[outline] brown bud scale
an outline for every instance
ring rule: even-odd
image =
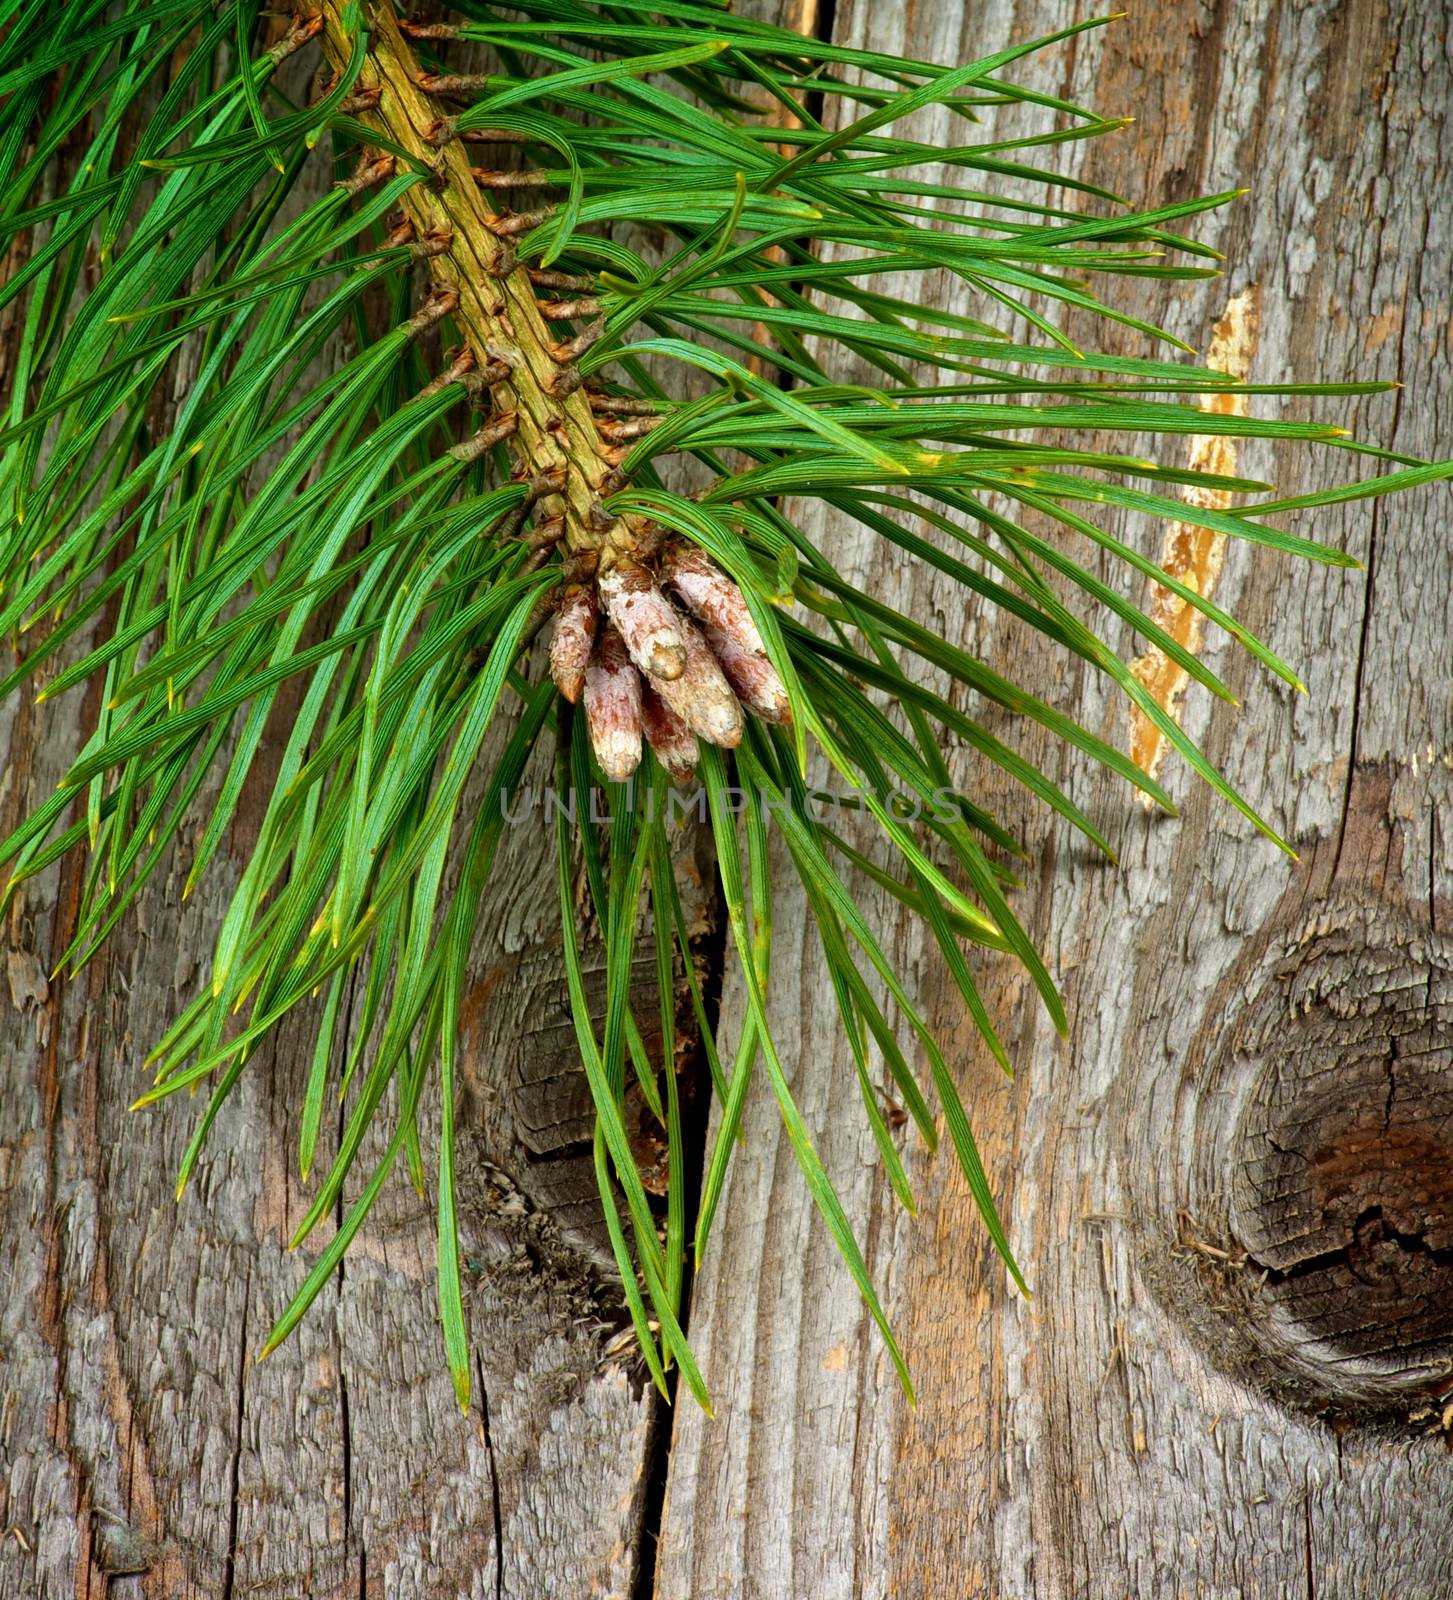
[[[403,326],[408,339],[415,339],[457,309],[459,302],[458,292],[451,287],[447,287],[434,294],[421,310],[415,313]]]
[[[598,287],[598,280],[591,275],[565,273],[544,269],[526,268],[527,277],[533,286],[544,288],[583,293],[593,292]]]
[[[599,299],[594,296],[582,296],[570,299],[543,301],[537,299],[536,306],[541,315],[549,320],[571,320],[582,317],[593,317],[599,314],[601,308]]]
[[[459,98],[485,92],[490,88],[490,80],[487,74],[467,74],[431,73],[426,71],[418,74],[417,83],[427,93],[446,98]]]
[[[399,18],[397,24],[399,31],[409,38],[415,40],[448,41],[456,40],[460,37],[459,30],[455,25],[443,23],[421,23],[404,18]]]
[[[495,445],[514,435],[518,426],[517,412],[510,411],[498,414],[485,424],[468,440],[451,447],[447,453],[454,459],[467,464],[476,460]]]
[[[280,63],[323,31],[324,20],[320,12],[298,20],[285,37],[270,47],[267,54],[276,63]]]
[[[381,88],[377,86],[358,90],[343,101],[338,108],[339,114],[352,115],[364,111],[377,109],[381,96]]]
[[[350,177],[335,186],[341,188],[350,196],[357,196],[376,184],[386,180],[394,175],[396,164],[395,157],[390,153],[371,159],[365,159]]]
[[[614,396],[592,391],[587,398],[592,411],[615,415],[653,417],[659,415],[659,407],[653,400],[630,396]]]
[[[563,365],[573,362],[586,353],[606,332],[604,318],[598,318],[569,340],[556,343],[547,347],[552,359],[559,364]]]
[[[456,383],[462,384],[466,378],[473,375],[474,358],[472,353],[467,347],[458,352],[448,368],[433,379],[420,390],[417,398],[422,399],[434,396],[450,385]]]
[[[662,424],[667,419],[657,416],[646,417],[642,416],[623,421],[612,421],[597,417],[596,422],[597,431],[604,440],[614,444],[624,444],[643,437]]]
[[[485,219],[486,226],[498,237],[507,238],[528,232],[548,220],[556,208],[551,205],[527,212],[515,213]]]
[[[554,181],[549,171],[542,169],[505,170],[473,167],[470,173],[477,184],[492,190],[503,190],[521,188],[533,188],[553,186]]]

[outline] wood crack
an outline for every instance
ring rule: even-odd
[[[237,1394],[234,1441],[229,1470],[229,1524],[222,1596],[222,1600],[233,1600],[235,1590],[239,1521],[240,1468],[245,1418],[246,1379],[248,1367],[247,1335],[251,1272],[249,1267],[244,1284],[243,1305],[238,1345],[238,1356],[236,1376]]]
[[[482,1359],[475,1354],[475,1370],[479,1393],[482,1429],[490,1473],[495,1557],[495,1588],[496,1600],[502,1600],[504,1589],[504,1545],[501,1489],[497,1459],[491,1425],[489,1399]]]
[[[1372,621],[1376,600],[1376,579],[1384,500],[1376,498],[1370,504],[1369,536],[1363,609],[1359,627],[1357,660],[1351,710],[1352,723],[1348,743],[1347,774],[1344,789],[1333,870],[1334,877],[1339,876],[1354,788],[1359,769],[1361,724]],[[1410,291],[1405,289],[1400,314],[1397,346],[1396,389],[1394,397],[1393,421],[1387,448],[1396,449],[1402,418],[1404,394],[1405,343]]]

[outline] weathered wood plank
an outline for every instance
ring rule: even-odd
[[[0,1027],[0,1216],[8,1249],[0,1356],[0,1596],[191,1600],[302,1595],[503,1596],[628,1593],[635,1582],[653,1399],[608,1350],[622,1315],[609,1275],[588,1160],[581,1160],[560,962],[551,832],[536,824],[510,829],[482,916],[465,1008],[461,1229],[477,1383],[472,1415],[461,1418],[445,1370],[435,1302],[434,1200],[420,1201],[400,1172],[341,1273],[290,1340],[261,1367],[253,1358],[329,1236],[325,1226],[294,1256],[286,1247],[335,1149],[339,1128],[326,1129],[310,1185],[296,1174],[297,1119],[312,1043],[297,1024],[259,1052],[221,1116],[187,1197],[174,1202],[175,1175],[200,1105],[179,1103],[131,1116],[145,1053],[206,976],[209,950],[261,818],[263,786],[254,784],[216,872],[183,904],[184,855],[145,893],[113,944],[76,983],[47,981],[75,913],[81,862],[68,861],[29,884],[4,925]],[[96,714],[95,703],[75,694],[44,708],[13,700],[0,709],[0,825],[6,832],[58,781]],[[383,1147],[375,1139],[363,1151],[359,1182]]]
[[[680,1409],[657,1582],[662,1595],[813,1594],[1415,1594],[1447,1588],[1449,1468],[1441,1446],[1397,1429],[1334,1432],[1266,1396],[1277,1326],[1232,1351],[1218,1296],[1246,1288],[1196,1247],[1236,1245],[1229,1102],[1253,1087],[1262,1058],[1217,1048],[1241,992],[1361,914],[1398,997],[1424,986],[1433,1025],[1446,928],[1449,574],[1434,493],[1317,520],[1320,535],[1372,555],[1367,576],[1318,572],[1230,551],[1220,593],[1310,675],[1310,701],[1277,694],[1213,639],[1209,649],[1252,703],[1238,722],[1192,699],[1187,720],[1245,791],[1308,848],[1294,869],[1183,778],[1184,818],[1150,823],[1112,786],[1033,743],[1120,842],[1126,866],[1105,869],[1026,809],[1042,872],[1023,900],[1071,1003],[1073,1045],[1058,1044],[1014,975],[986,968],[986,983],[1023,1067],[1012,1091],[994,1078],[948,999],[936,1004],[1038,1299],[1010,1299],[948,1163],[912,1157],[921,1221],[893,1215],[849,1077],[821,1048],[837,1020],[816,966],[779,973],[773,997],[797,1090],[886,1291],[924,1399],[910,1415],[760,1102],[698,1288],[692,1333],[714,1384],[719,1422]],[[139,1056],[192,983],[215,927],[226,878],[183,908],[174,879],[146,899],[133,940],[68,989],[44,981],[77,889],[68,872],[42,879],[7,926],[1,1189],[15,1259],[0,1316],[0,1481],[0,1593],[150,1595],[607,1593],[635,1583],[650,1403],[600,1356],[610,1297],[572,1144],[571,1079],[556,1077],[552,888],[539,834],[520,829],[485,920],[467,1020],[477,1173],[466,1220],[483,1403],[467,1424],[453,1411],[433,1320],[430,1209],[399,1188],[315,1316],[261,1369],[248,1359],[307,1266],[283,1251],[306,1195],[292,1173],[289,1117],[307,1048],[296,1032],[259,1059],[180,1212],[169,1190],[190,1122],[184,1108],[126,1118]],[[1202,230],[1233,257],[1227,283],[1142,304],[1202,344],[1230,294],[1259,289],[1261,330],[1252,376],[1403,375],[1407,397],[1368,403],[1363,430],[1412,450],[1446,449],[1449,240],[1435,198],[1447,175],[1448,45],[1419,7],[1183,7],[1045,63],[1045,85],[1139,112],[1139,131],[1089,155],[1091,176],[1147,200],[1258,179],[1257,202]],[[1126,728],[1117,700],[834,529],[847,561],[1118,739]],[[919,10],[842,4],[837,29],[947,59],[1062,24],[1062,6]],[[12,815],[59,775],[86,713],[69,700],[46,712],[11,707],[0,801]],[[918,933],[881,918],[930,1000],[936,976]],[[806,941],[800,901],[788,889],[779,907],[779,950]]]
[[[520,830],[484,920],[468,1014],[471,1080],[492,1086],[491,1108],[467,1093],[472,1171],[462,1202],[471,1331],[479,1366],[474,1415],[460,1418],[442,1363],[434,1290],[433,1210],[398,1177],[341,1276],[291,1339],[260,1368],[252,1359],[324,1238],[289,1256],[286,1243],[309,1197],[295,1172],[296,1116],[311,1046],[299,1027],[286,1032],[245,1077],[181,1206],[171,1192],[196,1106],[130,1116],[142,1054],[200,977],[228,874],[180,906],[180,870],[143,898],[126,938],[74,984],[45,981],[75,899],[74,867],[40,880],[6,928],[10,1004],[3,1007],[4,1225],[12,1253],[0,1328],[4,1529],[0,1594],[154,1596],[342,1594],[532,1596],[541,1592],[628,1592],[634,1571],[650,1405],[631,1373],[603,1357],[619,1312],[568,1157],[554,1163],[555,1189],[534,1185],[519,1138],[519,1085],[531,1042],[561,1005],[547,953],[556,926],[551,875],[540,870],[537,830]],[[64,704],[46,720],[24,708],[9,729],[8,803],[37,798],[75,744],[82,709]],[[552,1091],[537,1086],[528,1106],[541,1115]]]
[[[912,1223],[891,1210],[844,1053],[824,1048],[834,1007],[785,871],[772,1010],[814,1138],[857,1223],[920,1388],[911,1412],[798,1179],[766,1094],[756,1099],[693,1306],[692,1337],[715,1391],[715,1423],[683,1406],[676,1416],[656,1588],[663,1600],[812,1596],[1369,1596],[1446,1593],[1453,1582],[1453,1462],[1404,1387],[1397,1420],[1334,1427],[1308,1413],[1362,1359],[1309,1347],[1298,1313],[1269,1317],[1243,1349],[1249,1286],[1233,1198],[1251,1146],[1238,1109],[1268,1073],[1303,1072],[1306,1052],[1275,1053],[1237,1024],[1243,1000],[1274,1008],[1276,983],[1299,984],[1328,1018],[1348,990],[1376,994],[1366,1053],[1395,1059],[1398,1007],[1413,1007],[1421,1073],[1449,1082],[1445,944],[1452,862],[1448,648],[1453,612],[1445,488],[1307,518],[1305,530],[1362,556],[1368,571],[1342,573],[1230,548],[1217,594],[1308,676],[1309,697],[1282,692],[1214,636],[1207,657],[1247,702],[1239,714],[1192,694],[1185,720],[1230,777],[1303,851],[1293,864],[1180,770],[1170,775],[1183,815],[1150,820],[1117,785],[1016,726],[1000,728],[1064,782],[1121,849],[1122,866],[1106,866],[956,752],[960,770],[1026,821],[1037,869],[1021,908],[1064,988],[1072,1034],[1059,1042],[1018,975],[986,960],[977,965],[1020,1070],[1012,1088],[997,1079],[917,932],[884,904],[878,919],[958,1053],[962,1087],[1036,1299],[1010,1295],[951,1163],[907,1149],[922,1216]],[[1148,205],[1251,181],[1253,196],[1195,230],[1229,254],[1228,277],[1202,287],[1117,286],[1114,297],[1203,347],[1231,297],[1253,289],[1260,306],[1252,380],[1384,376],[1406,388],[1353,407],[1364,436],[1419,454],[1449,452],[1451,243],[1446,202],[1453,81],[1445,16],[1417,3],[1183,4],[1135,14],[1029,68],[1041,87],[1139,118],[1135,129],[1084,151],[1084,175]],[[1128,720],[1116,695],[1018,630],[969,613],[951,591],[824,517],[835,558],[1122,745]],[[952,61],[1065,24],[1062,4],[899,5],[843,0],[837,38]],[[1353,475],[1352,461],[1256,448],[1240,464],[1296,490]],[[1447,1117],[1411,1105],[1423,1087],[1389,1066],[1385,1124],[1415,1120],[1447,1167]],[[1427,1265],[1442,1191],[1418,1215],[1408,1249]],[[1279,1399],[1294,1344],[1316,1375],[1296,1374],[1301,1407]],[[1326,984],[1314,972],[1345,925],[1366,931],[1334,956]],[[1116,530],[1154,554],[1160,534],[1123,520]],[[1337,1196],[1379,1191],[1363,1163]],[[1390,1293],[1386,1262],[1367,1271],[1368,1294]],[[947,140],[948,119],[928,112],[919,134]],[[1354,1072],[1341,1084],[1351,1115],[1362,1108]]]

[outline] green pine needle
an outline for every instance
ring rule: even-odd
[[[1114,680],[1197,772],[1274,839],[1095,629],[1115,618],[1222,699],[1230,690],[1129,596],[1162,583],[1300,690],[1298,675],[1235,620],[1094,519],[1177,521],[1339,566],[1355,560],[1265,520],[1453,475],[1349,440],[1342,426],[1210,411],[1205,396],[1364,395],[1383,384],[1247,385],[1186,360],[1110,355],[1064,335],[1056,316],[1116,323],[1183,351],[1189,347],[1098,298],[1117,276],[1198,280],[1218,256],[1172,229],[1245,191],[1146,209],[1041,166],[1036,151],[1124,126],[1007,79],[1021,58],[1108,18],[952,68],[806,39],[702,0],[467,2],[456,32],[493,64],[458,87],[450,132],[504,145],[552,202],[513,233],[501,278],[559,298],[542,312],[606,414],[627,422],[605,511],[622,526],[663,528],[705,550],[740,586],[793,711],[791,728],[753,724],[733,761],[708,745],[699,770],[748,1011],[739,1039],[719,1037],[700,993],[672,859],[671,787],[649,754],[632,792],[609,786],[607,825],[556,814],[565,971],[581,1060],[598,1111],[593,1166],[645,1366],[665,1394],[672,1366],[709,1403],[680,1319],[688,1250],[702,1259],[750,1092],[771,1093],[807,1183],[911,1396],[909,1376],[771,1030],[772,839],[801,879],[887,1181],[910,1210],[913,1192],[872,1078],[879,1066],[928,1145],[939,1112],[994,1244],[1023,1288],[949,1067],[854,888],[870,883],[922,918],[993,1059],[1010,1066],[976,987],[971,946],[1013,956],[1064,1028],[1054,984],[1012,909],[1016,838],[951,780],[939,741],[958,737],[1110,852],[1074,799],[985,725],[987,706],[1042,725],[1169,810],[1167,793],[1103,740],[840,573],[789,512],[814,498]],[[405,60],[389,8],[334,4],[288,33],[257,0],[19,1],[0,36],[0,240],[19,264],[0,292],[20,328],[0,439],[0,625],[14,649],[0,692],[53,698],[97,685],[101,710],[66,779],[0,846],[10,897],[73,848],[91,859],[64,970],[84,966],[186,839],[189,892],[212,865],[268,733],[284,747],[257,842],[219,929],[209,979],[149,1057],[155,1080],[136,1105],[207,1090],[178,1193],[259,1041],[297,1010],[316,1028],[297,1158],[315,1197],[293,1245],[334,1212],[373,1122],[389,1122],[387,1147],[261,1352],[276,1348],[327,1281],[398,1161],[436,1189],[443,1344],[461,1407],[471,1383],[458,1242],[454,1101],[460,1009],[477,913],[505,828],[505,805],[541,740],[554,751],[560,793],[601,786],[581,717],[560,701],[530,644],[564,571],[527,539],[543,515],[512,468],[529,441],[465,451],[464,379],[436,385],[417,332],[418,282],[449,251],[392,230],[433,182],[432,161],[390,117],[387,71]],[[1277,498],[1269,485],[1160,465],[1144,453],[1154,434],[1276,439],[1385,456],[1397,470],[1323,493]],[[684,1211],[685,1153],[674,1060],[682,972],[719,1107],[694,1229]],[[633,1080],[666,1139],[670,1182],[663,1214],[646,1193],[622,1112]],[[647,898],[663,1045],[648,1058],[629,984]],[[815,811],[808,776],[831,773],[877,830],[875,846],[846,838]],[[604,1019],[586,1002],[578,927],[581,878],[607,957]],[[1013,141],[979,138],[980,113],[1016,101],[1041,110],[1042,131]],[[948,272],[975,293],[975,317],[937,308],[922,275]],[[925,106],[947,108],[958,143],[922,143],[905,125]],[[611,229],[646,216],[663,230],[661,260],[646,260]],[[480,342],[467,304],[439,305],[441,345]],[[338,1154],[314,1176],[324,1104],[346,1109]],[[304,103],[322,31],[337,72],[320,100]],[[708,487],[689,499],[671,487],[670,458],[691,457]],[[422,1150],[416,1112],[427,1094],[443,1107],[438,1149]],[[1123,592],[1082,561],[1086,540],[1124,563]],[[1187,504],[1186,486],[1241,496],[1229,511]],[[362,992],[355,1042],[345,1040],[344,980]],[[306,203],[299,184],[321,164],[335,186]],[[166,435],[153,433],[156,393],[178,396]],[[552,370],[541,337],[523,328],[523,358]],[[424,65],[448,73],[449,43],[427,42]],[[344,181],[384,154],[376,181]],[[485,803],[464,805],[483,766]]]

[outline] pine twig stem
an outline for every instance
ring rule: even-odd
[[[572,553],[631,547],[635,526],[603,515],[600,501],[612,463],[578,379],[565,376],[560,369],[599,335],[593,326],[563,348],[553,339],[537,307],[528,270],[511,262],[501,237],[527,231],[550,213],[503,218],[491,210],[460,141],[435,145],[430,132],[446,121],[444,109],[431,95],[441,81],[422,72],[389,0],[377,0],[370,9],[367,55],[358,80],[363,89],[379,89],[378,106],[361,114],[361,120],[436,174],[435,182],[414,184],[400,200],[418,239],[450,235],[450,248],[428,258],[435,285],[456,297],[452,312],[479,368],[493,361],[492,348],[508,353],[511,365],[493,391],[496,419],[457,449],[483,451],[480,438],[512,418],[508,446],[528,476],[560,470],[564,481],[559,503],[543,509],[564,516],[564,547]],[[321,0],[325,51],[334,70],[348,60],[354,43],[344,21],[344,0]]]

